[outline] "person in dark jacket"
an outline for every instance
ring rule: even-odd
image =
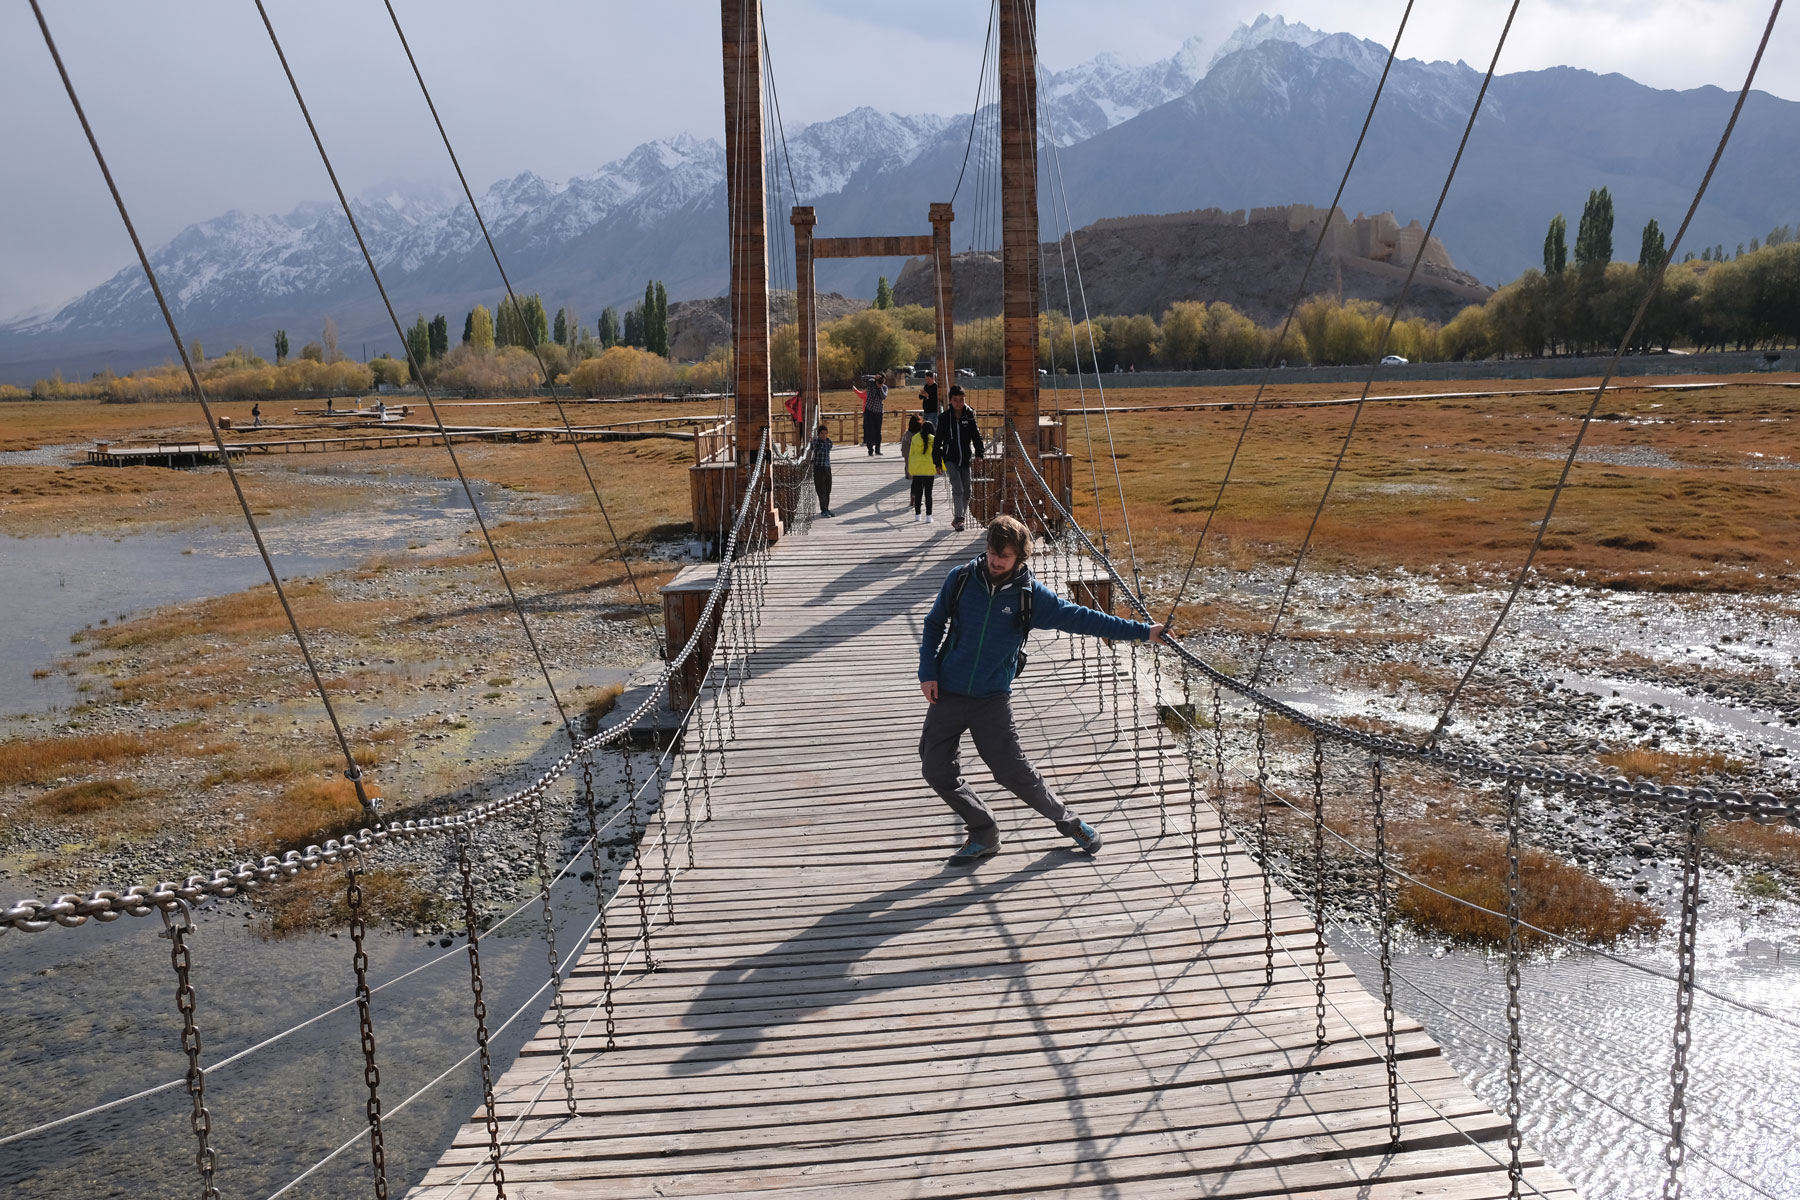
[[[940,415],[934,452],[938,465],[944,469],[949,481],[953,504],[952,530],[964,531],[971,483],[971,463],[985,455],[985,449],[973,411],[968,408],[961,385],[953,385],[948,393],[950,408]]]
[[[1027,609],[1021,597],[1029,591],[1030,626],[1113,639],[1161,642],[1165,627],[1125,620],[1066,601],[1033,578],[1026,564],[1030,550],[1030,532],[1015,518],[1001,516],[989,525],[985,554],[950,573],[924,623],[917,678],[929,705],[919,744],[924,779],[965,823],[968,838],[948,863],[967,866],[998,853],[1001,840],[993,811],[961,778],[960,743],[965,730],[972,735],[977,751],[998,782],[1051,822],[1090,856],[1102,847],[1102,835],[1057,798],[1022,752],[1010,705],[1010,691],[1028,629],[1020,626]]]
[[[882,426],[885,400],[888,390],[881,376],[872,375],[865,377],[863,389],[857,389],[864,400],[863,413],[864,446],[870,456],[882,454]]]
[[[919,396],[923,424],[935,435],[940,409],[940,397],[939,386],[936,373],[927,373],[926,380],[920,391]]]
[[[833,445],[826,422],[820,422],[811,444],[814,481],[818,502],[818,516],[831,518],[833,514],[830,509],[830,499],[832,488],[832,473],[830,463],[830,456]]]

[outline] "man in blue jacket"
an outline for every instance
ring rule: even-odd
[[[1093,855],[1103,845],[1100,833],[1061,802],[1023,754],[1010,707],[1010,686],[1021,664],[1023,642],[1033,626],[1113,639],[1161,642],[1164,627],[1126,620],[1065,601],[1033,578],[1027,566],[1031,534],[1021,522],[1003,515],[989,525],[985,554],[950,573],[925,620],[918,678],[929,707],[919,745],[924,778],[967,825],[967,841],[948,861],[952,865],[969,865],[996,854],[1001,846],[993,810],[962,780],[959,743],[966,730],[995,780],[1051,821],[1082,850]]]

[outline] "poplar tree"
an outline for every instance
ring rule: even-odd
[[[569,326],[566,308],[559,308],[554,320],[553,329],[553,338],[557,344],[567,347],[569,343]]]
[[[893,307],[893,292],[886,275],[884,275],[879,277],[874,305],[878,309],[887,309]]]
[[[659,279],[654,286],[656,343],[653,347],[655,352],[666,357],[669,353],[668,304],[664,284]]]
[[[437,314],[429,324],[429,345],[430,353],[433,358],[440,358],[449,352],[449,339],[447,317],[443,314]]]
[[[614,307],[609,306],[604,308],[599,320],[598,337],[603,349],[619,344],[621,337],[619,314]]]
[[[1590,192],[1579,226],[1574,255],[1577,267],[1585,272],[1601,272],[1612,261],[1614,216],[1612,199],[1607,188],[1603,187]]]
[[[476,350],[482,352],[490,352],[496,347],[496,334],[493,319],[485,306],[477,305],[470,314],[470,336],[469,343]]]
[[[473,310],[466,315],[461,340],[462,344],[467,345],[471,343],[473,335]]]
[[[1543,256],[1544,272],[1547,276],[1560,275],[1566,268],[1568,252],[1566,237],[1566,219],[1560,212],[1551,222],[1545,239]]]
[[[1657,221],[1652,217],[1643,229],[1638,265],[1639,271],[1647,278],[1653,275],[1661,266],[1666,254],[1666,245],[1664,236]]]
[[[274,345],[276,366],[283,364],[289,352],[289,344],[287,332],[282,329],[276,329],[274,337]]]
[[[407,349],[412,360],[412,374],[415,379],[420,377],[420,370],[430,358],[430,332],[428,323],[421,313],[407,333],[406,338]]]

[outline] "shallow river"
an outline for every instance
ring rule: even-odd
[[[266,570],[242,524],[228,529],[206,527],[171,533],[135,533],[124,536],[70,534],[54,537],[0,538],[0,612],[6,613],[6,631],[0,639],[0,716],[59,709],[78,700],[71,679],[52,665],[72,652],[71,635],[103,621],[115,621],[150,608],[227,594],[268,582]],[[263,535],[284,580],[339,570],[370,555],[417,545],[430,545],[458,535],[470,519],[460,487],[433,480],[386,477],[362,482],[370,501],[359,510],[327,513],[292,522],[266,521]],[[295,471],[322,486],[336,486],[331,480]],[[48,669],[48,676],[33,679],[33,672]]]

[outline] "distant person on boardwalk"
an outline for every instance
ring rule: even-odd
[[[1094,855],[1102,847],[1101,833],[1058,799],[1023,754],[1010,706],[1010,685],[1025,661],[1021,650],[1031,629],[1038,626],[1081,635],[1161,643],[1165,627],[1125,620],[1066,601],[1033,578],[1027,564],[1031,548],[1031,534],[1019,520],[1001,515],[988,526],[985,554],[950,572],[924,622],[917,677],[929,706],[919,744],[924,779],[966,824],[967,841],[947,862],[954,866],[970,865],[999,852],[999,830],[992,809],[962,780],[959,743],[966,730],[995,780],[1049,820],[1082,851]]]
[[[919,396],[923,422],[934,434],[939,421],[940,403],[939,385],[936,372],[927,373],[926,381],[922,387]]]
[[[985,456],[985,448],[972,410],[967,407],[963,389],[958,385],[952,385],[948,395],[950,408],[940,416],[934,450],[935,459],[948,476],[953,504],[953,518],[952,529],[959,532],[964,530],[969,501],[972,462]]]
[[[818,516],[829,517],[834,515],[830,510],[830,498],[832,487],[832,475],[830,463],[830,456],[833,445],[826,424],[822,421],[818,426],[811,444],[813,467],[813,479],[818,501]]]
[[[259,428],[262,426],[262,417],[259,403],[253,405],[252,414],[253,428]]]
[[[936,475],[939,471],[934,452],[935,437],[919,416],[911,416],[901,449],[905,473],[910,480],[914,522],[932,523],[933,494]]]
[[[880,376],[868,376],[864,378],[865,389],[855,389],[864,400],[863,415],[863,442],[869,456],[881,454],[883,413],[887,387]]]

